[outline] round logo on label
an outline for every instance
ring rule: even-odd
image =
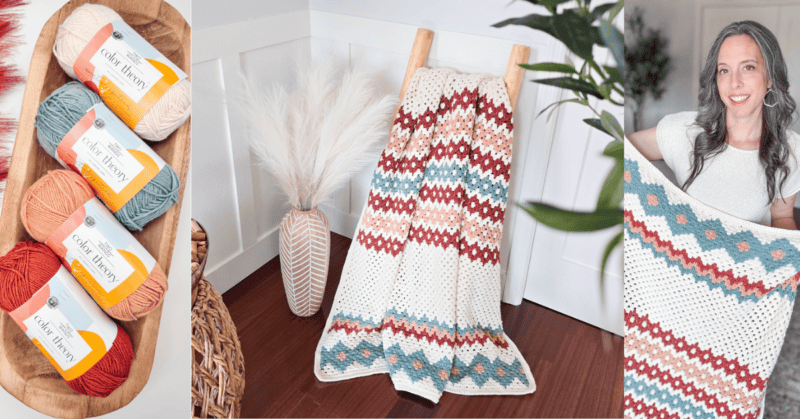
[[[112,35],[116,40],[121,40],[123,39],[123,35],[118,31],[114,31],[113,30]]]
[[[57,307],[59,303],[58,299],[54,296],[50,296],[47,301],[48,307],[52,309]]]
[[[94,122],[94,126],[98,129],[103,129],[105,125],[104,121],[103,120],[98,118]]]
[[[84,224],[88,227],[92,228],[95,224],[95,220],[90,216],[86,216],[84,220]]]

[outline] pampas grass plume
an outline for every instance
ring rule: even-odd
[[[232,106],[243,115],[247,124],[249,145],[259,161],[277,180],[292,206],[300,210],[308,210],[315,207],[324,199],[347,182],[349,178],[375,159],[383,143],[387,138],[397,104],[395,97],[379,95],[376,74],[361,65],[343,69],[327,61],[321,62],[295,62],[295,80],[298,87],[290,93],[277,82],[265,90],[256,80],[251,72],[242,77],[242,91],[232,99]]]

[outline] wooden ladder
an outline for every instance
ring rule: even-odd
[[[514,45],[509,59],[504,77],[504,81],[508,92],[509,98],[512,108],[514,107],[517,100],[519,91],[524,75],[525,70],[518,65],[521,64],[526,64],[530,53],[530,47],[519,45]],[[420,68],[425,66],[433,38],[434,33],[430,30],[420,28],[417,31],[410,57],[407,69],[401,89],[399,98],[402,102],[408,84],[416,71]]]

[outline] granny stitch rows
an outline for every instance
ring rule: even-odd
[[[390,138],[375,171],[370,192],[345,263],[332,310],[316,352],[315,373],[321,381],[336,381],[388,371],[397,389],[408,391],[437,402],[444,391],[462,394],[528,394],[536,389],[528,364],[502,330],[500,307],[499,249],[509,181],[512,135],[511,107],[503,80],[486,76],[458,74],[450,70],[422,68],[412,78],[390,134]]]
[[[735,218],[702,204],[673,185],[626,140],[625,145],[624,251],[625,391],[625,418],[757,418],[763,408],[765,389],[781,348],[791,315],[800,276],[800,232],[771,228]]]

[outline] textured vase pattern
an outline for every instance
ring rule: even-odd
[[[294,208],[282,219],[280,231],[280,252],[281,270],[286,294],[289,306],[294,314],[305,317],[315,314],[320,308],[324,293],[327,277],[330,248],[330,233],[328,221],[324,213],[316,207],[308,211],[300,211]]]
[[[773,228],[737,219],[703,204],[673,185],[633,147],[625,142],[624,253],[624,319],[625,323],[624,354],[625,418],[731,418],[754,419],[761,413],[767,385],[782,346],[795,301],[800,273],[800,232]]]

